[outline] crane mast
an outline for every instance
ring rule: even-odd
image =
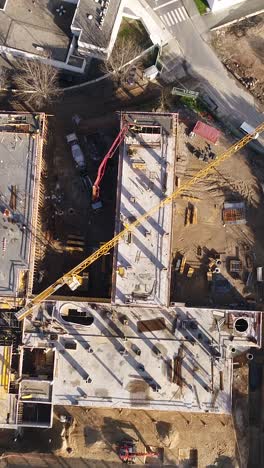
[[[251,141],[253,140],[257,133],[260,133],[264,131],[264,122],[258,126],[253,133],[247,135],[237,142],[233,144],[230,148],[223,153],[215,160],[199,171],[189,180],[182,184],[182,185],[147,212],[140,216],[130,224],[125,226],[122,230],[88,257],[79,264],[65,274],[38,295],[31,299],[31,301],[15,314],[18,321],[22,320],[32,313],[33,308],[40,303],[45,300],[63,286],[67,284],[72,290],[76,289],[80,283],[78,281],[78,275],[92,264],[98,259],[109,252],[113,248],[125,237],[127,233],[132,231],[140,225],[151,216],[160,209],[168,205],[183,192],[190,188],[199,180],[203,179],[224,161],[241,149]],[[121,134],[122,142],[129,127],[125,126],[126,130]]]

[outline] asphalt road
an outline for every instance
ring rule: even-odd
[[[192,76],[198,78],[201,87],[218,105],[219,114],[226,118],[233,126],[239,126],[244,120],[255,126],[264,120],[262,113],[258,111],[255,105],[253,96],[244,89],[226,70],[214,52],[202,36],[205,30],[205,25],[202,18],[194,6],[194,2],[189,0],[145,0],[172,35],[174,39],[163,49],[170,58],[170,63],[172,78],[175,76],[175,70],[171,57],[175,48],[175,44],[179,44],[182,54],[182,61],[185,71]],[[174,54],[175,61],[180,59]],[[261,141],[263,144],[264,140],[262,137]]]
[[[164,25],[169,28],[170,32],[177,34],[180,30],[183,22],[189,19],[189,16],[181,0],[148,0],[148,3],[160,18]]]

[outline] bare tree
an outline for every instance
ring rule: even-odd
[[[15,79],[14,80],[18,90],[17,94],[27,102],[27,103],[39,108],[57,98],[61,93],[58,83],[58,73],[57,69],[39,60],[30,60],[20,59],[17,63]]]
[[[102,67],[104,71],[108,73],[112,73],[117,82],[121,85],[124,80],[128,72],[135,62],[132,64],[129,63],[141,54],[143,50],[141,46],[132,39],[123,37],[118,39],[117,39],[111,54],[107,61],[105,61]],[[140,57],[136,62],[138,66],[140,62]]]
[[[172,87],[162,87],[161,89],[160,96],[158,102],[158,110],[161,112],[166,112],[170,110],[171,106],[172,97],[171,92]]]
[[[1,67],[0,70],[0,90],[4,88],[6,88],[8,79],[7,74],[7,69],[5,67]]]

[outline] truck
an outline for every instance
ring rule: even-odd
[[[66,136],[67,143],[69,143],[71,147],[71,151],[72,155],[75,165],[79,172],[81,179],[86,191],[92,196],[92,189],[93,185],[91,180],[87,172],[87,168],[85,159],[84,154],[81,148],[76,133],[71,133]],[[98,200],[91,203],[91,208],[95,211],[101,210],[102,206],[102,201]]]
[[[82,171],[86,169],[86,164],[84,155],[82,150],[78,141],[78,139],[75,133],[71,133],[66,136],[67,143],[69,143],[71,147],[71,150],[72,154],[76,167],[79,171]]]
[[[240,125],[239,130],[245,135],[251,134],[255,132],[255,128],[246,122],[244,122]],[[259,133],[256,133],[254,137],[254,139],[258,139],[259,135]]]

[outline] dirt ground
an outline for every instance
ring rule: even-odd
[[[220,29],[212,33],[212,44],[220,58],[230,72],[264,105],[264,76],[263,72],[264,48],[264,13],[256,16],[246,19],[228,27]]]
[[[189,190],[184,192],[175,202],[174,206],[173,257],[174,255],[172,278],[172,300],[186,303],[190,305],[213,306],[244,307],[248,305],[248,300],[263,302],[263,291],[258,288],[255,277],[252,273],[252,265],[259,266],[264,263],[264,249],[262,239],[262,234],[264,226],[263,217],[263,192],[262,188],[264,167],[262,159],[254,154],[251,149],[247,148],[226,160],[204,179],[198,182]],[[180,159],[176,168],[176,174],[180,175],[181,184],[188,180],[199,170],[205,167],[209,163],[199,159],[198,154],[211,152],[213,158],[222,153],[233,143],[232,139],[222,134],[216,146],[212,144],[208,148],[208,143],[197,136],[192,138],[186,135],[192,127],[193,123],[186,127],[186,122],[181,124],[181,139],[179,151]],[[234,225],[223,223],[223,202],[244,202],[246,211],[246,224]],[[212,276],[212,280],[207,280],[207,273],[210,269],[210,262],[220,258],[220,273]],[[235,275],[230,273],[229,266],[232,259],[241,260],[242,271]],[[192,224],[186,223],[186,211],[189,206],[197,212],[197,222]],[[187,259],[184,271],[180,272],[176,261],[183,258]],[[188,268],[194,268],[192,278],[187,278]]]
[[[22,438],[13,443],[12,431],[6,431],[1,438],[0,446],[4,448],[8,444],[8,450],[25,454],[35,452],[52,453],[58,457],[69,459],[79,458],[84,459],[87,465],[102,461],[102,466],[119,465],[120,461],[117,452],[118,444],[124,439],[132,439],[136,441],[137,449],[144,452],[146,446],[151,446],[152,451],[159,449],[160,458],[149,460],[152,466],[178,466],[186,468],[196,467],[207,468],[215,466],[225,468],[238,468],[238,454],[232,418],[226,415],[195,414],[166,412],[113,409],[85,409],[73,407],[65,408],[55,407],[56,414],[53,428],[46,430],[26,429]],[[62,413],[72,417],[72,422],[65,432],[59,418]],[[143,463],[143,457],[137,457],[137,464]],[[9,441],[6,441],[9,433]]]
[[[109,162],[105,176],[101,186],[101,199],[104,207],[98,212],[94,212],[91,207],[91,195],[84,186],[73,160],[70,148],[66,141],[66,135],[72,131],[76,131],[87,162],[87,168],[90,179],[94,182],[99,163],[111,145],[118,131],[117,120],[113,118],[111,122],[107,122],[108,126],[104,127],[104,119],[101,119],[100,134],[100,144],[97,149],[100,160],[96,161],[92,160],[89,153],[90,130],[88,126],[80,132],[78,128],[66,128],[61,122],[57,122],[56,128],[50,120],[48,135],[48,144],[44,156],[44,169],[42,173],[42,204],[39,217],[40,228],[45,238],[48,242],[45,247],[39,243],[36,256],[34,293],[39,292],[77,264],[99,247],[101,242],[105,242],[113,236],[115,217],[115,190],[111,187],[115,186],[118,158],[114,159]],[[101,260],[89,270],[89,283],[78,291],[78,296],[93,297],[109,297],[109,292],[111,280],[111,256],[108,256],[103,265]],[[96,281],[96,275],[100,275],[100,282]],[[67,295],[67,288],[65,288],[62,293]],[[96,130],[92,129],[92,133]]]
[[[77,94],[66,94],[62,102],[56,103],[48,120],[47,145],[45,149],[43,158],[41,206],[39,210],[39,217],[33,293],[37,294],[100,247],[100,244],[112,238],[114,233],[115,212],[116,183],[118,164],[118,153],[109,161],[105,175],[101,185],[100,198],[104,207],[98,212],[94,212],[91,207],[91,196],[84,187],[73,161],[70,148],[66,141],[66,135],[75,131],[86,159],[88,174],[92,182],[95,180],[99,164],[117,135],[119,128],[119,118],[116,109],[121,110],[132,98],[134,102],[148,100],[149,87],[142,80],[138,71],[134,86],[125,86],[121,89],[113,89],[113,83],[105,83],[102,89],[87,90],[88,98],[85,94],[85,89]],[[84,283],[74,294],[79,297],[94,298],[109,298],[111,293],[112,253],[96,262],[89,270],[89,281]],[[90,145],[91,135],[99,136],[97,148],[100,159],[95,162],[90,156]],[[76,114],[82,118],[78,127],[73,126],[72,117]],[[67,287],[60,289],[60,294],[64,296],[73,294]],[[15,110],[21,107],[15,103]],[[79,236],[77,243],[72,240]]]

